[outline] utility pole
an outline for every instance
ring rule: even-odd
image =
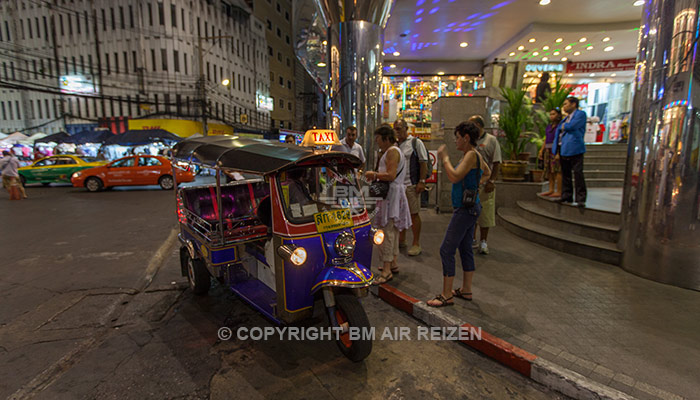
[[[92,0],[91,3],[93,18],[93,26],[95,42],[96,56],[98,76],[99,92],[100,103],[101,105],[102,118],[106,118],[106,108],[104,98],[103,80],[102,71],[102,67],[100,49],[99,35],[99,31],[97,21],[97,11],[94,4],[94,0]],[[52,18],[52,26],[53,24],[53,16]],[[102,22],[106,24],[106,20]],[[55,31],[54,36],[55,38]]]
[[[203,39],[201,35],[198,38],[198,52],[199,76],[198,85],[200,101],[200,109],[202,121],[202,136],[208,136],[207,115],[207,108],[205,80],[204,69],[204,56],[202,46]]]
[[[50,15],[50,25],[51,33],[53,44],[53,51],[54,61],[56,69],[55,69],[59,86],[61,87],[60,77],[61,75],[60,70],[61,68],[59,58],[57,39],[56,29],[52,6],[49,2],[47,5]],[[65,114],[64,102],[65,100],[63,95],[59,95],[58,103],[61,116],[63,120],[63,129],[66,130],[65,118]]]

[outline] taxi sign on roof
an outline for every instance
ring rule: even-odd
[[[306,132],[302,142],[301,146],[313,146],[336,145],[340,145],[336,132],[332,130],[322,129],[314,129]]]

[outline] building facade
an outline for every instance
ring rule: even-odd
[[[67,124],[100,123],[117,118],[167,118],[201,120],[204,109],[207,120],[245,128],[269,128],[270,114],[259,100],[270,95],[268,51],[263,23],[254,17],[250,8],[241,0],[150,1],[146,0],[128,0],[117,2],[102,0],[5,0],[0,3],[0,115],[0,131],[55,132],[64,129]]]

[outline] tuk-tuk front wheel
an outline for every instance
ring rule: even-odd
[[[354,362],[358,362],[363,360],[371,353],[372,347],[372,339],[351,340],[347,328],[352,327],[360,329],[360,338],[364,336],[362,333],[370,327],[369,321],[365,312],[357,297],[350,294],[337,294],[335,297],[335,319],[338,323],[338,327],[344,328],[336,340],[338,346],[341,352],[349,359]]]
[[[201,259],[192,259],[188,254],[187,259],[187,274],[189,285],[195,295],[204,295],[209,291],[211,284],[210,275],[204,263]]]

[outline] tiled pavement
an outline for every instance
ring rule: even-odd
[[[478,255],[472,302],[455,299],[456,305],[445,310],[490,333],[541,357],[602,383],[641,399],[658,399],[699,398],[700,388],[700,293],[657,283],[632,275],[617,267],[560,253],[517,237],[498,226],[489,232],[490,255]],[[422,256],[408,257],[403,250],[399,260],[400,271],[390,284],[410,295],[426,301],[441,290],[441,269],[439,249],[450,215],[423,210]],[[456,282],[461,281],[461,272],[457,272]]]

